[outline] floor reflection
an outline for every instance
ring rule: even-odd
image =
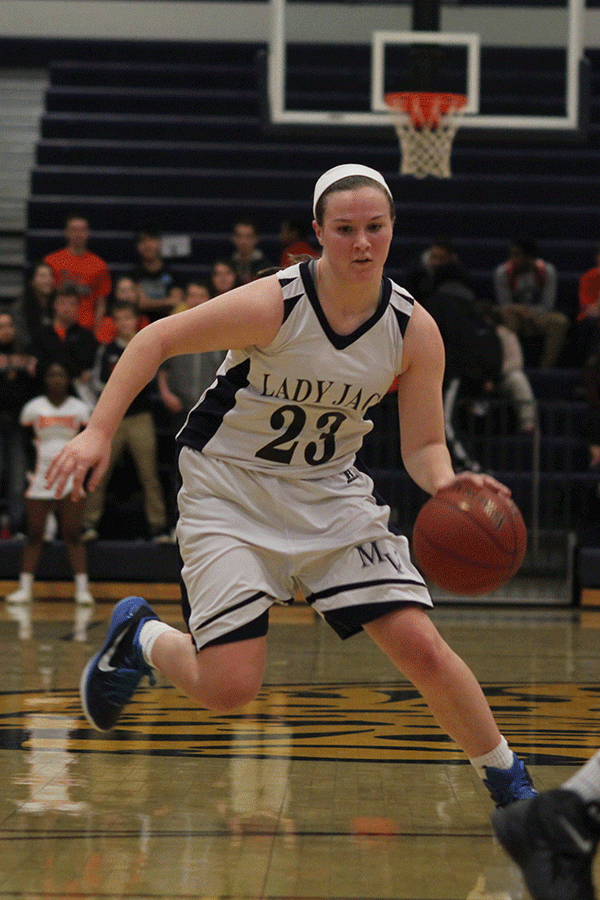
[[[366,638],[340,643],[321,622],[291,610],[271,627],[269,664],[259,700],[228,716],[202,713],[163,681],[156,689],[140,691],[119,728],[105,735],[91,731],[81,713],[77,685],[83,665],[102,638],[111,604],[79,609],[71,603],[36,602],[21,610],[0,608],[0,900],[82,900],[223,898],[233,900],[526,900],[520,876],[491,836],[489,797],[473,770],[451,744],[439,735],[410,686],[401,680]],[[533,776],[541,789],[556,786],[593,750],[600,725],[597,679],[598,621],[581,618],[570,609],[441,609],[433,612],[439,628],[482,680],[498,719],[529,760]],[[159,610],[174,624],[181,622],[176,606]]]

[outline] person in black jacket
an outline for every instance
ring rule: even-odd
[[[78,323],[79,296],[76,286],[66,281],[57,290],[53,305],[54,311],[52,324],[42,326],[32,338],[30,352],[36,357],[38,371],[43,370],[51,360],[61,362],[68,370],[73,380],[73,386],[78,396],[91,407],[95,404],[89,385],[98,343],[92,332]]]
[[[459,397],[477,398],[481,396],[484,387],[488,382],[497,383],[501,377],[502,357],[502,348],[499,337],[493,325],[486,321],[477,307],[476,298],[461,267],[454,261],[436,268],[432,291],[422,302],[437,323],[443,339],[446,357],[443,393],[446,436],[453,462],[456,470],[482,471],[480,464],[470,456],[457,432],[456,419]]]
[[[10,311],[0,308],[0,477],[2,484],[1,498],[5,509],[3,526],[13,535],[20,533],[24,530],[25,505],[24,496],[26,463],[19,416],[21,408],[36,392],[36,384],[33,374],[32,359],[25,354],[23,348],[17,340],[14,320]]]

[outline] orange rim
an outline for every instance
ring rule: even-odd
[[[385,95],[385,102],[390,109],[403,112],[410,117],[415,127],[437,127],[443,116],[457,111],[466,105],[467,97],[461,94],[438,92],[422,92],[409,91],[405,92],[389,93]]]

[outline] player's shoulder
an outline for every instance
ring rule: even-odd
[[[385,276],[384,281],[384,289],[388,296],[388,305],[394,315],[402,336],[404,336],[408,323],[414,311],[415,301],[413,296],[405,289],[389,278]]]
[[[384,282],[388,282],[390,287],[390,302],[401,308],[410,310],[414,307],[415,301],[414,297],[409,291],[387,276],[384,276]]]

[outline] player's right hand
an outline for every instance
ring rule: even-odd
[[[52,461],[46,476],[46,484],[48,488],[54,487],[55,496],[60,497],[70,476],[73,475],[73,486],[71,492],[71,500],[76,501],[86,496],[85,482],[89,472],[91,473],[87,482],[87,492],[94,491],[108,467],[110,458],[111,442],[104,434],[88,426],[79,434],[68,442]]]

